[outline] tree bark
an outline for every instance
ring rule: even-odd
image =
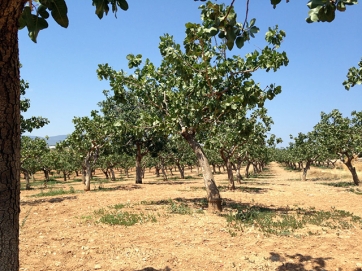
[[[221,148],[220,153],[226,167],[227,171],[227,172],[229,183],[228,189],[232,191],[234,191],[235,190],[235,186],[233,172],[233,167],[231,162],[230,161],[230,155],[222,149]]]
[[[66,182],[67,180],[67,172],[65,170],[61,173],[63,173],[63,181]]]
[[[348,158],[347,162],[344,162],[344,163],[347,167],[351,173],[352,175],[353,181],[356,186],[359,186],[360,181],[359,180],[355,167],[353,167],[352,162],[351,163],[352,159],[353,158]]]
[[[20,201],[20,83],[19,60],[18,37],[18,23],[25,1],[23,0],[1,0],[0,3],[0,111],[0,270],[13,271],[19,269],[19,223]]]
[[[306,181],[307,180],[306,176],[307,178],[307,173],[310,168],[310,166],[311,162],[309,160],[308,162],[307,160],[306,165],[303,169],[302,177],[302,181]]]
[[[88,157],[87,155],[85,162],[85,186],[84,190],[86,191],[90,191],[90,182],[92,174],[92,170],[90,162]]]
[[[189,133],[186,129],[183,128],[182,135],[188,143],[194,152],[197,158],[198,162],[201,167],[205,186],[207,195],[208,205],[208,209],[215,211],[222,211],[222,206],[221,204],[222,200],[218,189],[214,180],[214,175],[213,177],[212,171],[207,158],[200,144],[195,140],[195,136],[193,133]]]
[[[142,166],[141,162],[143,157],[141,151],[141,147],[138,143],[137,145],[136,158],[136,179],[135,183],[138,184],[142,184]]]
[[[180,174],[180,178],[183,179],[185,179],[184,171],[184,167],[179,163],[181,162],[176,161],[176,165],[178,169]]]
[[[110,169],[111,177],[111,181],[116,181],[115,173],[112,167]]]

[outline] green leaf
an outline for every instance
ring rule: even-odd
[[[233,50],[232,49],[234,45],[234,40],[227,40],[226,44],[229,50]]]
[[[96,7],[96,11],[95,12],[99,19],[102,19],[104,12],[107,15],[109,11],[108,2],[109,4],[108,0],[96,0],[98,1],[93,1],[93,5],[97,6]]]
[[[65,28],[67,28],[69,24],[69,20],[67,16],[67,11],[68,13],[66,2],[65,4],[65,0],[53,0],[50,2],[49,9],[51,10],[51,14],[54,20],[61,26]]]
[[[45,19],[49,18],[49,14],[47,10],[46,11],[47,7],[43,5],[40,5],[37,10],[37,13],[42,17]]]
[[[250,27],[254,26],[254,25],[256,21],[256,20],[254,17],[250,22]]]
[[[244,45],[244,38],[240,36],[240,37],[237,38],[235,42],[238,48],[241,49]]]
[[[272,4],[274,9],[275,9],[277,5],[282,1],[280,0],[271,0],[271,4]]]
[[[30,29],[28,34],[32,41],[36,43],[36,41],[39,31],[44,29],[48,27],[48,23],[47,22],[44,18],[33,15],[34,23],[34,27],[31,31]]]
[[[118,0],[117,2],[120,8],[125,11],[128,10],[129,7],[127,1],[125,0]]]

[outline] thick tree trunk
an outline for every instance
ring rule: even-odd
[[[191,147],[195,154],[197,158],[198,162],[202,169],[203,177],[207,195],[208,204],[209,209],[215,211],[222,211],[222,206],[221,204],[222,200],[218,189],[214,180],[214,176],[213,175],[207,158],[200,144],[195,140],[194,135],[189,133],[185,130],[183,130],[182,135]]]
[[[25,1],[21,0],[1,0],[0,3],[0,271],[12,271],[19,270],[19,223],[20,201],[20,84],[19,61],[18,36],[18,21],[22,11]]]
[[[141,165],[142,159],[141,146],[139,145],[137,145],[136,158],[136,179],[135,183],[138,184],[142,184],[142,163]]]
[[[85,186],[86,180],[86,169],[84,168],[82,168],[82,182]]]
[[[85,161],[85,186],[84,190],[86,191],[90,191],[90,183],[92,175],[92,170],[90,162],[88,158],[88,155]]]
[[[359,180],[355,167],[353,167],[352,162],[351,163],[352,159],[353,158],[348,158],[347,162],[344,162],[347,167],[351,173],[352,175],[353,181],[355,185],[359,186],[360,181]]]

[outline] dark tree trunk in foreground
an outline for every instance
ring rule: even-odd
[[[353,181],[355,185],[359,186],[360,181],[359,180],[355,167],[353,167],[352,162],[351,163],[352,159],[353,158],[348,158],[347,162],[344,162],[347,167],[351,173],[352,175]]]
[[[183,130],[182,135],[191,147],[193,150],[197,158],[199,164],[202,169],[203,178],[207,194],[208,206],[210,210],[218,211],[222,211],[221,198],[220,193],[216,185],[212,171],[207,158],[201,146],[195,139],[195,135]]]
[[[0,271],[12,271],[19,270],[19,223],[20,201],[20,84],[19,61],[18,36],[18,21],[24,5],[24,1],[20,0],[1,0],[0,3]]]

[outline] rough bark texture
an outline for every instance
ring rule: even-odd
[[[222,211],[221,198],[220,193],[216,185],[212,171],[207,158],[201,146],[195,139],[193,134],[187,132],[183,130],[182,135],[191,147],[193,150],[197,158],[199,164],[202,169],[202,172],[206,190],[207,194],[208,204],[208,209],[215,211]]]
[[[351,172],[354,184],[358,186],[360,182],[356,171],[355,167],[353,167],[352,162],[351,163],[352,159],[351,157],[351,159],[349,158],[345,164],[349,170]]]
[[[22,0],[1,0],[0,3],[0,271],[10,271],[19,269],[19,223],[20,201],[20,84],[19,61],[18,36],[18,22],[24,3]]]

